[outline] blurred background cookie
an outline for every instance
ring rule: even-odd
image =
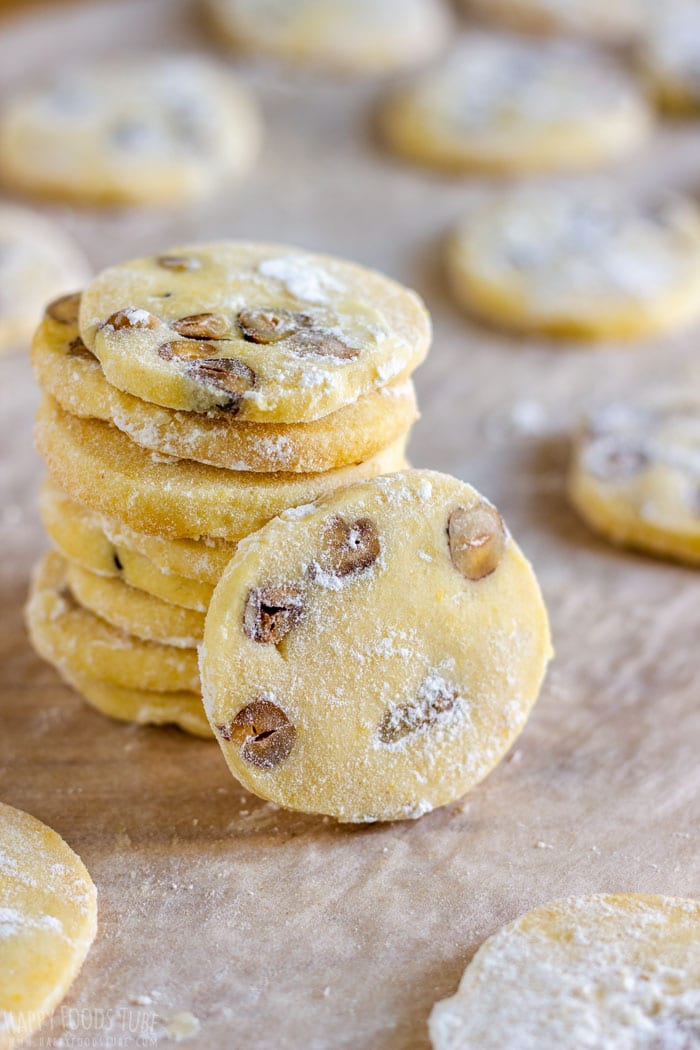
[[[534,33],[579,35],[610,43],[624,43],[638,37],[644,28],[645,0],[461,0],[467,13],[477,14],[482,18],[515,30]]]
[[[640,50],[641,65],[660,104],[670,112],[690,114],[700,112],[700,3],[696,0],[665,0],[657,3],[650,3],[648,9],[646,31]]]

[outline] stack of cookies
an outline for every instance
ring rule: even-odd
[[[42,518],[55,550],[37,568],[27,611],[34,647],[92,704],[112,717],[143,723],[174,723],[203,737],[211,732],[201,704],[197,652],[212,591],[239,543],[285,509],[304,505],[339,487],[404,467],[407,436],[418,412],[410,376],[429,348],[431,322],[418,296],[379,274],[336,259],[278,246],[224,242],[181,248],[105,270],[83,292],[51,302],[36,333],[32,351],[34,370],[44,395],[37,417],[36,440],[50,473],[41,493]],[[269,587],[258,616],[276,615],[280,601]]]

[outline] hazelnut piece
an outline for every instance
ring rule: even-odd
[[[498,511],[487,501],[483,500],[469,508],[459,507],[452,511],[448,520],[448,538],[450,553],[454,566],[466,579],[477,581],[489,575],[495,571],[504,553],[507,536],[504,523]]]
[[[322,569],[335,575],[342,577],[361,572],[370,567],[380,555],[380,543],[378,531],[373,521],[368,516],[349,522],[337,515],[331,517],[325,522],[322,542],[323,546],[319,563]]]
[[[144,309],[132,307],[117,311],[107,318],[102,327],[110,327],[117,331],[128,329],[153,329],[157,327],[160,322],[158,318]]]
[[[296,729],[287,716],[276,704],[269,700],[258,698],[240,710],[231,723],[216,728],[224,740],[232,741],[240,746],[243,759],[253,765],[263,769],[274,768],[286,759],[292,751],[296,737]]]
[[[201,313],[187,316],[172,322],[171,327],[180,335],[189,339],[205,340],[210,339],[222,339],[228,332],[229,327],[225,317],[215,313]]]
[[[425,726],[430,726],[436,723],[440,714],[452,710],[457,699],[457,693],[452,689],[439,677],[430,677],[422,684],[418,692],[415,702],[390,708],[383,717],[378,729],[379,738],[384,743],[393,743]]]
[[[58,298],[49,303],[46,308],[46,314],[52,319],[60,323],[73,325],[77,324],[81,299],[81,293],[72,293]]]
[[[234,414],[239,411],[241,399],[244,393],[254,388],[256,380],[255,373],[243,362],[236,358],[220,357],[209,357],[212,349],[210,343],[191,340],[184,340],[164,343],[158,350],[159,356],[165,360],[179,359],[184,363],[187,374],[195,381],[205,386],[228,392],[232,397],[222,407]]]
[[[161,255],[156,258],[157,264],[163,268],[176,272],[190,272],[201,268],[201,264],[200,260],[190,257],[173,255]]]
[[[243,309],[238,316],[238,323],[245,340],[259,344],[270,344],[278,342],[295,334],[304,321],[310,322],[311,318],[307,315],[296,313],[288,310],[258,309]]]
[[[253,641],[269,644],[278,644],[287,633],[299,622],[304,610],[304,599],[301,587],[288,583],[269,583],[260,588],[251,589],[248,593],[244,607],[243,622],[245,634]]]

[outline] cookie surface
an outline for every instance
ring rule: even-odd
[[[398,442],[363,463],[319,474],[261,474],[229,471],[147,452],[114,427],[100,421],[72,416],[64,412],[47,394],[39,408],[35,433],[38,447],[55,482],[73,498],[100,513],[126,520],[134,529],[153,534],[198,539],[203,536],[224,538],[233,543],[262,525],[281,510],[307,502],[325,492],[360,479],[391,471],[404,465],[404,441]]]
[[[646,33],[640,47],[640,63],[661,105],[672,113],[685,114],[697,113],[700,108],[700,5],[694,0],[664,0],[664,3],[648,5]]]
[[[558,40],[537,40],[473,32],[464,37],[441,65],[391,93],[381,112],[383,135],[393,149],[413,160],[447,169],[501,173],[556,170],[594,167],[631,153],[646,139],[650,128],[650,114],[640,91],[623,70],[608,59],[581,44]]]
[[[413,818],[463,795],[497,764],[522,728],[539,690],[551,649],[546,613],[533,572],[506,530],[496,510],[469,486],[430,471],[407,471],[350,487],[310,506],[288,511],[242,543],[215,591],[206,622],[201,664],[204,704],[232,772],[249,790],[287,808],[326,814],[353,822]]]
[[[25,812],[0,803],[0,1049],[5,1050],[25,1042],[63,998],[78,973],[93,942],[97,927],[97,893],[89,874],[80,859],[57,833]]]
[[[52,82],[9,100],[0,116],[0,174],[6,182],[26,192],[81,202],[169,205],[206,194],[231,175],[248,169],[257,154],[260,131],[255,105],[229,72],[203,58],[185,55],[155,56],[125,63],[65,68]]]
[[[569,478],[569,495],[574,507],[590,527],[615,543],[694,565],[700,565],[700,403],[690,397],[686,399],[612,404],[593,413],[579,432],[573,455]]]
[[[110,625],[77,603],[67,584],[65,559],[51,551],[40,563],[33,577],[26,613],[27,624],[33,645],[38,654],[50,663],[70,682],[73,675],[105,681],[124,688],[159,692],[178,692],[199,693],[200,689],[195,649],[182,649],[140,640]]]
[[[625,894],[562,899],[527,913],[489,938],[474,956],[455,995],[433,1007],[429,1027],[434,1050],[559,1050],[565,1047],[594,1047],[609,1050],[692,1050],[700,1044],[700,903],[679,898]]]
[[[0,353],[23,348],[30,340],[38,315],[47,300],[82,285],[88,276],[89,268],[87,261],[68,235],[50,220],[39,214],[15,205],[0,204]]]
[[[316,420],[409,373],[425,357],[430,341],[430,318],[416,294],[371,270],[327,256],[320,256],[285,246],[223,241],[174,249],[162,256],[141,258],[106,270],[88,285],[82,296],[79,323],[82,340],[101,362],[107,380],[118,388],[157,405],[187,411],[225,410],[231,418],[249,421],[298,423]]]
[[[381,73],[416,64],[430,57],[446,44],[450,20],[444,7],[435,0],[286,0],[282,5],[276,0],[205,0],[204,5],[216,32],[237,49],[334,72],[357,74]]]
[[[410,379],[368,393],[344,408],[311,423],[293,424],[248,423],[231,419],[229,413],[219,410],[207,415],[167,409],[125,393],[107,382],[99,363],[79,339],[77,325],[70,322],[70,303],[51,304],[32,342],[32,362],[37,381],[68,413],[109,421],[143,447],[170,455],[230,469],[266,472],[321,472],[366,459],[406,433],[417,417],[415,392]]]
[[[614,44],[626,43],[639,37],[645,24],[645,8],[642,0],[617,0],[612,4],[603,0],[500,0],[462,0],[467,10],[518,31],[541,33],[557,33],[579,35]]]
[[[689,200],[672,195],[650,203],[637,203],[603,192],[558,190],[551,188],[520,188],[491,197],[458,225],[448,245],[448,276],[456,298],[476,317],[513,329],[570,337],[607,338],[644,338],[685,323],[700,315],[700,213]]]

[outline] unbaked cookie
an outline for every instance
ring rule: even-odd
[[[493,769],[521,731],[538,694],[551,651],[546,613],[533,571],[510,536],[497,510],[470,486],[430,471],[408,471],[348,487],[316,504],[287,511],[242,543],[215,591],[206,622],[200,663],[205,707],[233,774],[255,794],[291,809],[327,814],[351,822],[412,818],[460,797]]]
[[[82,202],[170,205],[210,192],[230,176],[248,169],[257,155],[260,131],[256,108],[250,97],[229,72],[204,58],[185,55],[154,55],[123,63],[78,67],[71,63],[51,82],[10,99],[0,116],[0,178],[24,191]]]
[[[87,347],[97,355],[109,383],[144,400],[175,409],[203,412],[218,408],[239,419],[273,423],[306,423],[335,411],[412,371],[424,358],[430,342],[430,318],[416,294],[374,271],[337,259],[282,246],[225,241],[170,250],[167,254],[130,261],[103,271],[83,292],[80,308],[80,333]]]
[[[644,338],[687,322],[700,315],[700,216],[695,205],[682,197],[668,196],[649,204],[633,202],[603,191],[539,188],[514,189],[487,199],[459,224],[448,244],[448,275],[456,297],[476,317],[517,330],[537,331],[559,336],[595,338]]]
[[[612,60],[580,44],[558,40],[537,40],[473,32],[462,39],[445,62],[390,94],[381,114],[384,137],[396,151],[422,163],[458,170],[508,173],[596,167],[633,152],[647,138],[651,123],[649,109],[637,85]]]
[[[36,651],[70,681],[73,675],[101,680],[132,690],[198,693],[200,689],[196,651],[139,640],[112,626],[79,605],[75,600],[67,584],[65,559],[52,551],[40,563],[34,575],[26,611],[27,624],[32,642]]]
[[[46,301],[83,284],[89,273],[87,261],[72,240],[55,224],[45,217],[27,209],[8,204],[0,204],[0,354],[21,348],[29,341],[36,324],[36,319]]]
[[[405,463],[405,440],[396,443],[365,462],[320,474],[264,474],[230,471],[147,452],[111,425],[93,419],[81,419],[65,412],[47,394],[39,407],[35,434],[37,445],[55,482],[76,500],[98,512],[127,521],[131,527],[145,533],[197,539],[203,536],[219,537],[235,543],[285,508],[305,503],[326,492],[364,478],[402,468]]]
[[[645,26],[645,0],[550,0],[462,0],[467,10],[516,30],[528,32],[578,35],[614,44],[626,43],[639,37]]]
[[[673,113],[697,113],[700,109],[700,3],[696,0],[664,0],[649,5],[646,33],[640,48],[640,63],[661,105]]]
[[[97,893],[89,874],[80,859],[57,833],[27,813],[0,803],[0,1049],[7,1050],[26,1041],[63,998],[80,970],[94,939],[97,927]]]
[[[233,420],[225,410],[215,410],[206,415],[167,409],[123,392],[106,381],[101,366],[79,337],[76,325],[79,296],[50,304],[33,340],[32,361],[37,382],[69,412],[111,422],[140,445],[162,453],[230,469],[269,472],[321,472],[366,459],[407,432],[418,416],[413,382],[405,380],[374,390],[338,411],[310,423],[288,424],[255,423]]]
[[[346,74],[379,74],[419,63],[431,57],[446,44],[450,22],[445,5],[436,0],[204,0],[204,6],[217,33],[236,48],[298,64]]]
[[[435,1005],[429,1023],[433,1050],[555,1050],[591,1048],[610,1050],[695,1050],[700,1044],[700,902],[670,897],[623,894],[572,898],[553,902],[527,913],[489,938],[473,957],[454,996]]]
[[[42,485],[39,497],[39,506],[42,522],[49,537],[58,550],[67,560],[103,577],[119,578],[129,585],[167,602],[200,612],[206,612],[213,590],[212,584],[164,570],[143,554],[120,543],[111,542],[104,530],[104,523],[99,516],[73,501],[47,478]]]
[[[579,433],[573,456],[569,480],[570,498],[577,511],[590,526],[613,542],[694,565],[700,565],[700,402],[690,396],[684,399],[612,404],[592,414]]]

